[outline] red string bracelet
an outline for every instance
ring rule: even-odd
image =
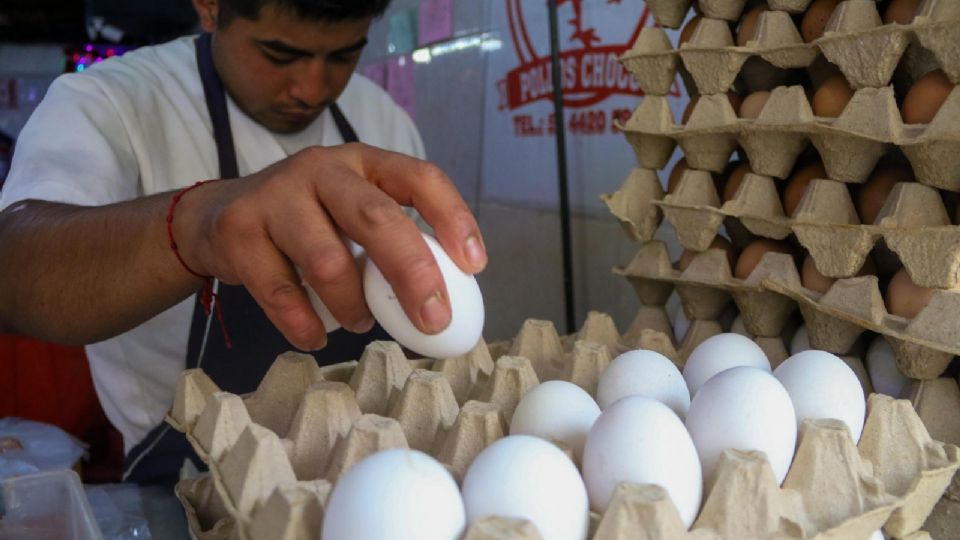
[[[210,182],[218,181],[218,179],[199,181],[176,193],[171,200],[166,217],[166,227],[170,247],[182,267],[188,272],[194,276],[204,280],[200,301],[207,316],[215,309],[227,348],[232,348],[232,342],[226,330],[221,304],[218,295],[213,291],[214,277],[200,274],[188,266],[179,252],[178,247],[173,235],[173,222],[176,205],[190,191]]]

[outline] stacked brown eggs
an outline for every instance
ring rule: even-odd
[[[960,2],[948,0],[771,0],[762,3],[739,0],[647,1],[661,27],[682,28],[675,46],[662,28],[645,28],[621,61],[637,78],[647,95],[623,128],[639,162],[618,192],[603,198],[630,238],[642,244],[636,258],[615,272],[629,278],[644,306],[664,306],[675,291],[693,331],[704,320],[728,330],[731,306],[738,312],[735,327],[757,339],[773,361],[787,357],[791,335],[800,323],[810,346],[867,363],[856,368],[887,393],[938,402],[941,413],[924,419],[932,433],[943,441],[960,444],[960,394],[954,360],[960,350],[960,229],[955,224],[960,183],[960,89]],[[652,241],[664,218],[672,226],[685,253],[673,262],[664,243]],[[678,73],[692,99],[686,111],[672,111],[666,96]],[[683,158],[671,171],[664,170],[678,146]],[[947,494],[960,500],[957,484]],[[664,192],[658,173],[669,179]]]

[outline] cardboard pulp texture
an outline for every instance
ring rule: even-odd
[[[781,240],[793,235],[813,258],[820,273],[831,278],[854,277],[878,242],[895,254],[917,285],[930,288],[951,289],[960,287],[960,228],[952,225],[942,197],[937,190],[914,182],[899,182],[887,197],[873,225],[861,223],[849,191],[843,183],[822,179],[811,180],[792,217],[786,217],[774,179],[751,173],[746,174],[732,199],[722,204],[711,174],[700,170],[685,170],[673,193],[663,197],[655,171],[634,168],[617,193],[600,196],[632,240],[644,243],[652,239],[664,216],[673,227],[682,246],[692,251],[706,251],[724,226],[736,245],[742,246],[759,237]]]
[[[837,118],[815,117],[803,88],[799,86],[776,86],[756,119],[743,119],[738,117],[725,94],[702,95],[696,103],[686,124],[677,126],[666,96],[647,95],[628,120],[619,126],[632,146],[641,167],[660,170],[667,164],[676,146],[680,146],[690,168],[721,173],[738,147],[743,149],[755,173],[778,178],[787,178],[802,151],[810,144],[818,150],[829,179],[850,183],[864,183],[881,158],[895,146],[901,148],[912,167],[918,182],[939,189],[960,192],[960,159],[956,156],[960,147],[960,89],[954,89],[929,124],[904,124],[900,113],[892,86],[859,88]]]
[[[768,87],[782,79],[787,69],[812,67],[821,56],[838,67],[854,88],[877,87],[888,85],[901,61],[914,69],[913,78],[937,63],[954,83],[960,81],[960,60],[956,45],[960,40],[960,8],[954,0],[923,0],[911,25],[883,24],[875,0],[847,0],[836,8],[828,22],[823,36],[811,43],[804,42],[791,14],[805,11],[810,0],[770,0],[768,4],[771,10],[761,13],[752,38],[743,46],[736,46],[729,22],[738,20],[745,5],[745,0],[703,0],[698,3],[704,15],[688,41],[675,50],[661,27],[644,28],[633,47],[621,57],[622,64],[635,75],[646,95],[665,95],[679,69],[690,94],[721,94],[730,89],[740,74],[752,90]],[[660,26],[677,28],[685,19],[690,3],[679,0],[652,0],[647,3]]]
[[[363,457],[387,448],[418,447],[439,459],[459,482],[475,455],[510,431],[508,421],[522,396],[542,380],[567,379],[595,394],[597,379],[614,354],[639,346],[661,347],[682,365],[663,309],[643,308],[627,333],[621,335],[608,315],[593,312],[577,334],[562,338],[548,321],[528,320],[515,338],[500,348],[508,353],[495,359],[484,342],[462,358],[441,360],[407,360],[395,342],[374,342],[359,361],[320,368],[308,354],[288,353],[279,356],[255,392],[242,396],[220,391],[200,369],[183,372],[167,422],[183,432],[210,469],[209,475],[179,482],[176,491],[186,510],[193,538],[207,540],[272,538],[286,540],[319,538],[327,498],[341,476]],[[591,538],[862,538],[882,525],[905,535],[919,529],[960,463],[960,451],[956,446],[933,441],[909,402],[873,396],[859,452],[841,425],[831,421],[814,422],[804,428],[799,450],[785,488],[778,487],[763,453],[729,451],[692,531],[685,531],[668,496],[659,486],[621,485],[607,513],[592,516]],[[492,517],[475,523],[464,535],[464,539],[540,538],[532,524]],[[721,331],[718,322],[697,321],[679,349],[689,349],[703,336]],[[941,390],[917,390],[920,396]],[[823,494],[843,494],[837,500]]]
[[[674,269],[663,242],[653,241],[644,245],[627,266],[614,268],[614,273],[628,278],[644,306],[663,306],[675,288],[678,293],[686,316],[691,320],[714,320],[725,310],[732,299],[740,313],[746,331],[753,336],[773,337],[780,336],[795,311],[799,309],[813,347],[840,355],[847,354],[863,333],[868,330],[882,334],[891,346],[901,372],[910,378],[933,379],[941,375],[960,351],[960,337],[953,314],[960,313],[960,291],[937,290],[927,305],[915,318],[909,320],[888,313],[875,275],[837,280],[825,294],[803,288],[794,259],[788,254],[766,253],[746,280],[734,278],[726,253],[718,248],[696,254],[684,272]]]

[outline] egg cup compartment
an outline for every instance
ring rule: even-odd
[[[941,289],[952,289],[960,285],[960,229],[952,225],[941,195],[933,188],[914,182],[898,183],[888,196],[873,225],[861,224],[846,184],[822,179],[812,180],[791,219],[785,216],[774,180],[770,177],[747,173],[733,198],[720,206],[716,188],[709,174],[703,171],[686,170],[673,194],[650,203],[663,209],[665,220],[673,226],[682,247],[697,252],[707,250],[723,224],[735,220],[753,235],[779,240],[786,238],[792,233],[813,258],[820,273],[833,278],[853,277],[859,272],[868,256],[880,240],[898,257],[914,282],[920,286]]]
[[[795,268],[791,272],[763,280],[762,287],[792,299],[798,303],[807,325],[811,343],[826,350],[841,352],[848,342],[851,346],[859,334],[867,329],[884,335],[893,350],[898,368],[905,376],[916,379],[932,379],[940,376],[955,355],[960,354],[960,333],[953,315],[960,306],[960,291],[942,290],[934,292],[927,306],[914,318],[909,320],[887,313],[876,276],[864,276],[837,280],[826,293],[822,294],[803,288]]]
[[[664,197],[664,192],[658,176],[655,170],[635,168],[630,173],[618,191],[611,194],[603,194],[599,197],[606,205],[612,215],[617,219],[627,236],[634,242],[645,242],[652,239],[663,218],[661,209],[651,203]]]
[[[836,7],[822,37],[817,40],[816,44],[828,60],[839,68],[854,89],[869,87],[880,87],[889,84],[896,68],[912,37],[912,33],[907,27],[900,25],[883,25],[874,0],[847,0]]]
[[[660,96],[647,96],[633,113],[626,123],[615,122],[616,127],[622,131],[633,149],[638,163],[641,168],[658,170],[664,168],[672,155],[676,145],[676,140],[669,135],[673,130],[673,117],[666,97]]]
[[[646,4],[650,9],[658,26],[675,29],[679,28],[685,19],[688,12],[694,0],[648,0]]]
[[[686,316],[691,320],[715,320],[724,310],[732,297],[738,307],[746,330],[755,337],[779,337],[796,306],[795,302],[761,287],[761,282],[770,274],[779,274],[783,265],[794,266],[789,256],[778,258],[776,254],[766,254],[747,279],[741,280],[732,276],[726,253],[722,250],[710,249],[694,257],[687,269],[681,272],[671,266],[665,244],[653,240],[642,247],[627,267],[614,269],[614,273],[625,276],[637,289],[647,291],[655,288],[660,293],[656,300],[663,300],[659,303],[645,303],[643,296],[640,301],[646,305],[663,305],[673,289],[677,289]]]
[[[196,478],[185,479],[178,481],[174,488],[174,493],[184,509],[189,533],[192,540],[216,540],[237,538],[236,522],[227,512],[219,495],[215,488],[212,476],[205,474]]]
[[[936,379],[912,381],[905,391],[905,397],[910,400],[932,438],[936,440],[955,445],[960,444],[960,417],[956,413],[960,408],[960,387],[957,380],[952,377],[941,377]],[[944,497],[954,501],[960,501],[960,475],[955,475]]]
[[[960,12],[952,0],[925,0],[920,6],[914,21],[909,25],[883,24],[875,0],[847,0],[836,7],[822,37],[811,43],[804,43],[790,14],[804,11],[811,0],[768,0],[771,10],[760,14],[755,34],[744,47],[735,47],[728,21],[736,21],[745,3],[739,0],[711,0],[698,2],[704,17],[688,44],[680,48],[683,59],[701,92],[706,94],[721,93],[729,89],[747,58],[757,56],[780,68],[809,67],[820,54],[838,67],[854,88],[879,87],[889,84],[898,65],[903,61],[908,45],[915,42],[928,49],[952,82],[960,82],[960,56],[955,45],[960,41]],[[689,2],[664,1],[647,3],[659,25],[676,29],[684,21]],[[650,48],[643,51],[667,56],[668,50]],[[928,69],[930,64],[926,62],[916,67]],[[693,54],[682,54],[689,49]]]
[[[894,145],[903,148],[919,183],[938,188],[960,192],[960,88],[954,89],[929,125],[904,126],[892,87],[859,89],[837,119],[814,117],[802,86],[775,87],[757,119],[738,119],[725,94],[700,96],[686,125],[675,125],[667,98],[660,96],[651,96],[644,99],[628,121],[620,127],[633,147],[641,166],[650,169],[663,168],[669,160],[676,144],[680,145],[691,168],[722,173],[737,145],[743,148],[755,173],[782,178],[787,177],[809,141],[818,150],[829,179],[850,183],[864,183],[880,160]]]
[[[646,96],[654,95],[663,96],[668,94],[675,80],[679,56],[671,52],[673,47],[665,31],[659,27],[644,27],[641,31],[631,49],[624,53],[619,59],[622,64],[635,78]]]

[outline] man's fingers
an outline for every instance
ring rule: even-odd
[[[311,286],[337,321],[347,329],[356,333],[368,332],[375,322],[364,300],[360,271],[351,253],[325,211],[319,207],[316,200],[304,198],[284,210],[281,215],[276,215],[270,222],[269,234],[279,249],[284,253],[299,267],[305,282]]]
[[[244,256],[236,258],[237,263],[236,272],[250,293],[262,308],[267,316],[292,344],[302,350],[309,351],[323,348],[326,344],[326,331],[322,322],[310,303],[294,271],[287,260],[268,240],[252,242],[244,247]]]
[[[411,322],[421,331],[433,334],[445,329],[450,320],[450,309],[447,291],[439,269],[419,230],[402,209],[399,204],[373,185],[358,177],[353,181],[344,181],[334,185],[323,183],[318,185],[318,197],[338,224],[349,237],[360,243],[391,285],[397,298]]]
[[[453,183],[441,169],[434,164],[398,153],[361,145],[352,145],[351,150],[357,153],[363,176],[401,205],[414,207],[435,231],[439,241],[453,261],[464,271],[472,274],[483,270],[487,263],[486,249],[476,220]]]

